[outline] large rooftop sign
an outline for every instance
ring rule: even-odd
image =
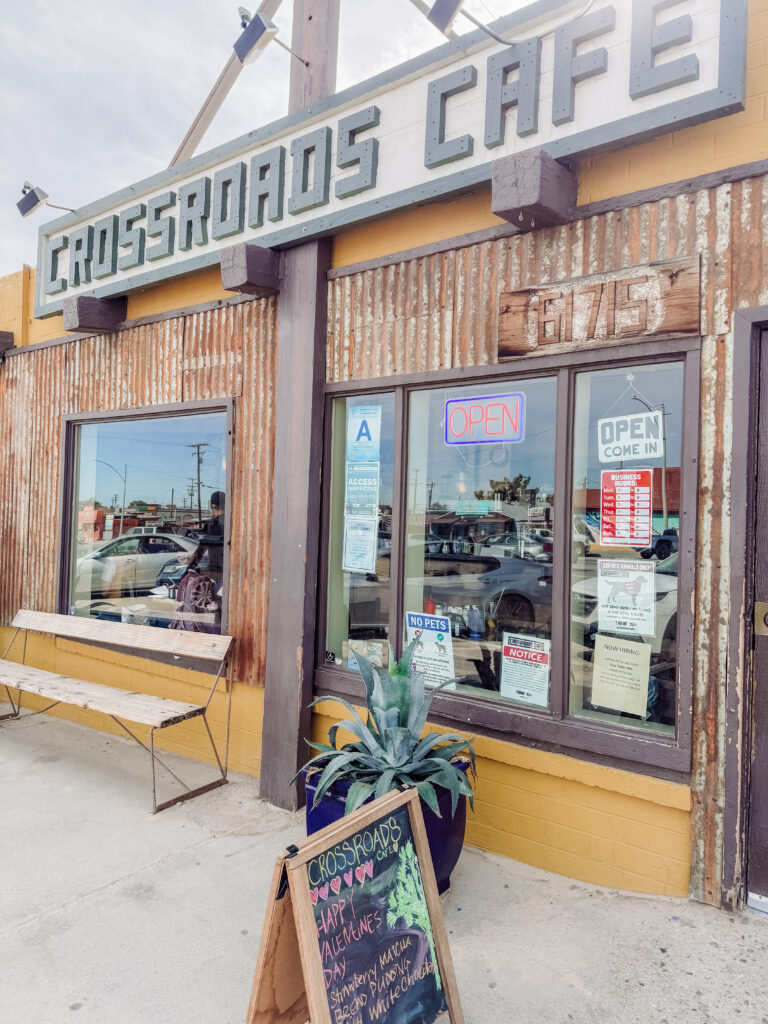
[[[744,101],[747,0],[619,0],[595,5],[582,17],[583,3],[572,0],[540,0],[496,23],[493,29],[516,42],[505,47],[478,30],[289,118],[285,118],[43,226],[39,241],[36,316],[59,312],[67,295],[116,295],[219,262],[221,250],[242,240],[270,247],[290,245],[390,211],[451,194],[490,180],[492,163],[499,158],[542,146],[554,158],[571,157],[621,145],[741,109]]]

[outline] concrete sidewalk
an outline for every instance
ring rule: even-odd
[[[232,784],[155,816],[150,813],[149,760],[134,744],[44,715],[0,726],[0,769],[3,781],[0,838],[2,972],[0,976],[0,1021],[20,1024],[241,1024],[247,1008],[269,883],[276,856],[286,844],[303,836],[302,817],[276,810],[258,799],[258,781],[234,776]],[[768,919],[748,911],[733,917],[692,902],[634,896],[582,884],[467,848],[443,905],[467,1024],[768,1024]],[[199,773],[210,770],[174,757],[173,762]]]

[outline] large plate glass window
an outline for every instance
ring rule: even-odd
[[[574,534],[571,574],[571,611],[570,714],[582,718],[675,736],[678,668],[678,573],[683,417],[683,363],[582,372],[576,376],[572,505]],[[584,556],[578,535],[587,539],[589,555]]]
[[[225,411],[75,423],[68,612],[94,618],[208,632],[220,632],[224,594],[225,514],[228,494],[226,456],[227,422]]]
[[[332,452],[330,498],[330,528],[328,546],[327,621],[325,649],[325,663],[357,670],[356,653],[361,652],[379,665],[386,659],[391,598],[391,569],[395,399],[391,393],[335,400],[332,407]]]
[[[405,524],[404,643],[418,637],[415,659],[434,683],[455,677],[453,688],[539,708],[549,708],[555,485],[556,381],[545,378],[419,391],[410,395]]]

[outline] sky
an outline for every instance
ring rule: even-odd
[[[51,203],[77,208],[165,169],[230,55],[241,26],[233,0],[4,0],[0,59],[0,277],[36,263],[37,228],[61,212],[41,210],[23,219],[15,207],[25,180],[49,193]],[[445,38],[406,0],[341,0],[340,48],[337,87],[342,89],[443,43]],[[287,111],[290,55],[273,43],[256,63],[246,66],[197,151],[205,151],[283,116]],[[468,11],[486,22],[524,6],[523,0],[465,0]],[[284,0],[275,20],[282,40],[289,44],[293,0]],[[462,33],[474,27],[459,17],[455,29]]]

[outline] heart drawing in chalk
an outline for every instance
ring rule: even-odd
[[[347,886],[351,887],[353,883],[353,871],[351,868],[348,872],[344,872],[343,878]]]
[[[329,884],[325,883],[319,890],[319,895],[322,900],[327,900],[329,891]]]
[[[310,891],[310,897],[313,905],[317,905],[318,895],[318,888],[316,887]]]
[[[365,878],[365,874],[366,874],[364,865],[361,865],[355,868],[355,874],[359,883],[362,884]]]
[[[369,878],[373,878],[373,860],[370,860],[365,863],[364,868],[365,868],[365,872]]]
[[[341,885],[341,877],[336,877],[330,881],[331,888],[336,895],[338,895],[340,891]]]

